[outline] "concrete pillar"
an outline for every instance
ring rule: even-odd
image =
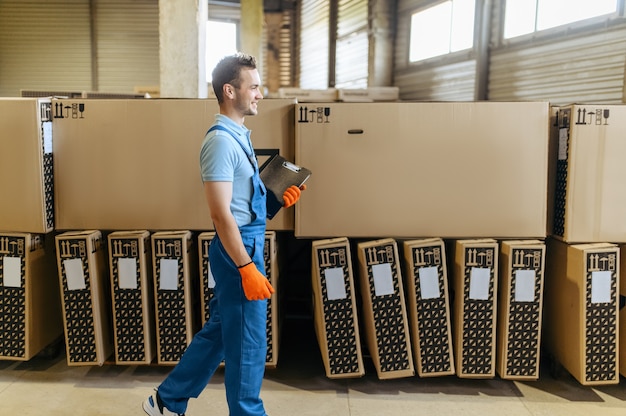
[[[383,0],[369,0],[370,16],[370,25],[371,31],[369,41],[369,69],[368,86],[388,86],[392,85],[393,77],[393,16],[397,14],[396,9],[391,3],[396,3]]]
[[[206,23],[208,19],[208,2],[204,0],[159,0],[160,73],[160,96],[166,98],[207,98],[206,63]]]
[[[241,52],[247,53],[256,57],[258,70],[263,78],[263,49],[262,45],[264,18],[263,0],[240,0],[240,7],[241,12],[240,31]]]

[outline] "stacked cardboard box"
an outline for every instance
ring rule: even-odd
[[[358,243],[359,274],[363,304],[364,324],[368,348],[375,366],[379,379],[388,379],[413,376],[415,372],[412,356],[409,327],[405,304],[401,270],[396,242],[392,238]]]
[[[112,309],[113,313],[115,356],[117,364],[150,364],[155,356],[155,347],[156,343],[154,327],[154,298],[150,246],[150,233],[145,229],[135,231],[116,231],[108,235],[108,245],[109,267],[112,291]]]
[[[626,244],[620,244],[620,280],[619,289],[620,287],[619,296],[619,314],[618,318],[619,328],[619,352],[618,356],[619,360],[619,371],[622,376],[626,376],[626,305],[624,301],[626,300]]]
[[[202,187],[198,153],[205,135],[219,110],[216,100],[179,99],[175,100],[95,100],[80,99],[76,100],[53,100],[53,127],[57,138],[54,142],[55,162],[55,204],[57,215],[57,229],[77,229],[124,230],[146,229],[154,231],[181,230],[212,230],[213,226]],[[246,118],[246,126],[253,131],[252,140],[260,164],[271,155],[280,154],[292,162],[294,158],[294,99],[268,100],[259,102],[259,116]],[[295,208],[282,209],[268,224],[268,230],[293,230]]]
[[[331,379],[361,377],[365,373],[362,355],[351,256],[350,244],[347,237],[312,241],[312,278],[314,317],[316,333],[322,356],[327,377]]]
[[[539,378],[543,292],[545,257],[545,242],[538,240],[512,240],[502,242],[500,246],[499,298],[497,340],[498,338],[497,361],[497,371],[502,379],[521,380],[535,380]]]
[[[498,244],[496,240],[490,239],[471,239],[455,241],[454,298],[454,323],[456,368],[457,376],[463,378],[491,378],[495,376],[496,351],[497,290],[498,270]]]
[[[408,314],[411,323],[414,358],[419,377],[439,376],[455,374],[452,338],[445,245],[442,239],[433,238],[431,239],[404,241],[404,252],[407,274],[406,278],[408,302]]]
[[[550,156],[550,230],[553,235],[569,243],[611,242],[616,243],[626,242],[626,217],[623,212],[626,201],[626,167],[622,155],[626,154],[626,106],[606,105],[573,105],[562,107],[554,107],[552,112]]]
[[[54,238],[51,234],[44,235],[39,234],[0,232],[0,324],[2,336],[0,338],[0,359],[27,361],[43,350],[47,346],[63,336],[63,324],[59,294],[59,280],[55,274]]]
[[[112,340],[110,310],[110,287],[106,272],[105,248],[100,231],[94,230],[71,231],[56,235],[56,247],[58,271],[63,309],[63,316],[68,365],[102,365],[109,357],[112,351]]]
[[[295,236],[310,238],[392,236],[406,238],[418,236],[437,236],[443,238],[545,238],[547,227],[547,200],[549,132],[549,106],[547,102],[414,103],[317,103],[297,104],[295,114],[296,163],[313,171],[306,192],[296,206]],[[419,206],[420,215],[415,215],[415,206]]]
[[[266,368],[275,368],[278,362],[279,344],[279,322],[278,299],[279,293],[276,232],[272,231],[267,231],[265,235],[264,249],[265,271],[268,279],[276,291],[268,301],[266,328],[267,341]],[[210,269],[209,250],[210,241],[215,237],[215,232],[202,232],[198,237],[199,261],[199,267],[201,286],[200,294],[202,315],[201,319],[203,325],[207,322],[210,316],[210,311],[209,304],[214,295],[215,282]]]
[[[196,270],[192,267],[197,252],[193,244],[192,233],[186,230],[179,231],[161,231],[151,234],[156,324],[157,348],[157,363],[162,364],[176,364],[191,341],[197,328],[195,308],[195,297],[197,280],[193,277],[197,276]]]
[[[544,336],[547,349],[555,360],[566,369],[583,385],[619,384],[619,347],[618,294],[620,283],[620,251],[617,245],[608,243],[570,244],[550,238],[547,245],[547,258],[546,267]]]
[[[6,99],[0,98],[0,125],[2,150],[0,154],[0,191],[7,197],[0,206],[0,230],[45,234],[54,230],[52,136],[51,105],[50,99],[33,99],[27,98]]]

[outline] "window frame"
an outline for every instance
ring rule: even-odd
[[[589,18],[545,29],[535,30],[533,32],[506,39],[504,37],[505,30],[506,6],[506,0],[502,0],[499,15],[498,42],[500,47],[507,47],[518,46],[564,38],[576,34],[596,31],[603,28],[609,29],[626,23],[625,8],[626,0],[617,0],[617,10],[613,13]],[[535,15],[535,28],[537,23]]]
[[[477,52],[480,28],[483,23],[481,17],[482,13],[479,12],[483,2],[482,0],[475,0],[473,38],[472,47],[458,51],[448,53],[412,62],[410,59],[411,41],[412,18],[415,14],[436,6],[449,0],[437,0],[428,2],[420,7],[417,7],[409,11],[404,18],[409,31],[408,39],[406,47],[406,62],[407,68],[435,67],[473,59],[477,56]]]

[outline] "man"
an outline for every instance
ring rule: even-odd
[[[257,104],[263,97],[260,91],[260,78],[254,57],[240,53],[222,59],[213,71],[213,86],[220,109],[201,146],[200,163],[205,195],[216,232],[209,249],[210,267],[215,281],[214,296],[210,304],[210,319],[195,336],[178,363],[158,388],[142,405],[147,415],[184,415],[189,398],[198,397],[221,362],[225,362],[225,386],[230,416],[266,416],[265,409],[259,395],[264,374],[267,344],[266,335],[267,300],[274,290],[264,273],[263,251],[266,220],[266,190],[259,176],[259,170],[250,138],[250,132],[244,125],[245,116],[257,115]],[[293,205],[300,198],[300,188],[293,186],[283,194],[285,207]]]

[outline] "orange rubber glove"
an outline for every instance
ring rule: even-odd
[[[259,300],[268,299],[274,293],[274,289],[267,278],[259,271],[254,263],[251,262],[243,266],[238,267],[238,269],[242,278],[242,284],[245,296],[249,300]]]
[[[293,206],[299,199],[302,191],[306,190],[306,185],[304,184],[299,187],[292,185],[284,192],[283,197],[284,203],[283,207],[286,208]]]

